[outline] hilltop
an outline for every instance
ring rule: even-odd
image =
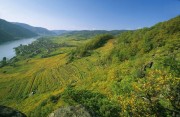
[[[29,30],[39,35],[40,36],[45,36],[50,35],[48,36],[53,35],[57,34],[45,28],[40,27],[36,27],[23,23],[13,22],[13,24],[15,24]]]
[[[13,40],[25,38],[29,38],[32,37],[37,36],[37,34],[29,30],[24,28],[11,23],[6,21],[2,19],[0,19],[0,42],[10,41]]]
[[[0,70],[0,104],[18,109],[30,117],[42,117],[47,116],[54,111],[58,109],[62,112],[62,111],[77,107],[77,105],[83,105],[82,109],[86,113],[92,116],[103,117],[134,116],[155,116],[159,117],[172,116],[180,116],[179,98],[180,76],[180,16],[179,16],[164,22],[159,23],[149,28],[145,28],[132,31],[127,31],[117,32],[114,34],[105,32],[94,35],[93,34],[87,35],[86,31],[73,34],[65,34],[61,36],[42,38],[29,45],[24,46],[22,45],[16,48],[17,56],[9,61],[1,61],[6,63]]]

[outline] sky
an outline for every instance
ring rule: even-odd
[[[159,22],[165,21],[174,17],[180,14],[180,0],[0,0],[0,18],[12,22],[18,22],[25,23],[29,24],[33,26],[37,26],[47,28],[51,30],[111,30],[132,29],[136,29],[145,27],[149,27]]]

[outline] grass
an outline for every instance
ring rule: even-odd
[[[64,91],[64,88],[71,84],[75,85],[75,89],[80,89],[93,91],[98,92],[105,95],[113,101],[119,94],[123,95],[127,95],[132,87],[130,83],[135,82],[130,78],[126,76],[133,76],[134,72],[128,70],[133,68],[132,67],[136,69],[138,66],[142,65],[146,62],[150,61],[151,59],[149,55],[142,57],[139,61],[133,60],[128,60],[118,65],[114,65],[106,67],[106,65],[100,65],[99,60],[104,59],[113,48],[115,39],[111,39],[103,46],[93,51],[91,56],[86,57],[76,60],[71,63],[67,64],[67,53],[72,50],[65,47],[66,53],[57,55],[46,58],[36,58],[30,59],[27,63],[27,60],[17,62],[18,66],[16,69],[10,66],[3,67],[0,71],[0,83],[1,88],[0,93],[1,91],[0,100],[1,98],[0,104],[7,105],[16,108],[25,113],[29,116],[36,116],[29,113],[37,114],[36,110],[42,111],[42,109],[46,109],[51,108],[48,112],[48,110],[45,111],[45,115],[49,113],[53,110],[59,107],[59,106],[68,105],[67,103],[60,99],[57,103],[52,103],[54,102],[47,101],[47,104],[42,107],[39,107],[43,101],[48,100],[50,95],[57,95]],[[29,95],[33,91],[37,93],[29,97]],[[121,84],[116,83],[121,79]],[[1,73],[6,69],[7,73]],[[120,78],[116,74],[120,72]],[[143,61],[143,63],[140,62]]]
[[[1,92],[0,99],[1,99],[0,103],[3,103],[3,105],[7,105],[18,109],[27,114],[32,111],[44,100],[48,98],[48,97],[56,92],[62,91],[62,89],[73,82],[76,84],[77,83],[82,84],[82,81],[91,77],[92,73],[88,73],[89,70],[93,71],[94,69],[98,70],[99,69],[93,67],[94,63],[98,58],[94,59],[97,55],[89,57],[88,59],[84,58],[80,60],[67,65],[66,66],[67,57],[67,53],[71,50],[70,46],[69,48],[65,48],[57,50],[58,51],[64,51],[64,53],[46,58],[32,58],[27,61],[27,60],[18,61],[17,63],[17,67],[15,68],[11,66],[7,66],[0,69],[0,82],[1,86],[0,90]],[[101,53],[105,54],[103,53],[107,50],[105,48],[109,49],[113,47],[112,40],[109,43],[96,51],[94,52],[99,54]],[[29,97],[29,94],[34,90],[35,94]],[[7,73],[3,73],[3,71],[7,71]],[[81,86],[83,87],[87,87],[83,85]],[[105,50],[104,52],[101,50]],[[10,87],[8,88],[5,87]]]
[[[53,37],[52,40],[57,43],[70,43],[76,45],[73,47],[67,47],[59,48],[51,53],[52,56],[48,56],[47,58],[43,58],[37,57],[26,59],[16,62],[17,67],[10,66],[6,66],[0,69],[0,104],[16,108],[28,115],[33,117],[38,116],[47,116],[49,113],[58,108],[64,106],[80,104],[84,104],[88,108],[93,110],[98,114],[102,116],[109,116],[109,113],[103,113],[110,107],[114,107],[114,102],[119,106],[114,109],[120,110],[119,116],[128,116],[132,115],[136,116],[140,115],[145,116],[157,116],[157,114],[164,114],[171,115],[170,111],[163,111],[163,113],[157,109],[163,110],[163,108],[174,109],[171,102],[175,100],[178,92],[179,74],[178,68],[180,55],[177,47],[179,38],[175,39],[175,34],[167,36],[171,39],[170,43],[167,38],[164,46],[157,47],[157,43],[147,52],[144,48],[144,43],[145,43],[143,34],[148,30],[144,29],[136,32],[129,32],[114,38],[106,40],[102,45],[97,47],[92,45],[97,45],[91,43],[91,40],[80,40],[64,39],[64,37]],[[78,59],[68,62],[69,54],[72,50],[76,50],[76,46],[80,45],[87,46],[89,42],[90,44],[91,56],[84,56]],[[140,77],[140,72],[149,62],[153,62],[153,66],[142,72],[146,75],[144,77]],[[68,86],[71,86],[74,92],[66,95]],[[93,102],[96,96],[100,101],[97,105]],[[155,40],[150,41],[155,41],[160,38],[156,34]],[[142,41],[137,40],[136,36],[141,37]],[[135,54],[132,52],[137,46]],[[126,53],[124,58],[122,53]],[[69,96],[71,100],[66,100]],[[97,111],[93,108],[98,107]],[[30,95],[33,91],[34,95]],[[104,98],[100,98],[103,94]],[[160,34],[161,36],[163,30]],[[79,98],[72,98],[77,97]]]

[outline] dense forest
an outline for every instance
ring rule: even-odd
[[[30,117],[43,117],[47,116],[53,111],[59,108],[81,105],[89,112],[92,117],[140,117],[144,116],[161,117],[180,117],[180,16],[179,16],[167,21],[159,23],[149,28],[146,28],[130,31],[109,32],[92,34],[87,35],[86,32],[73,32],[58,36],[42,38],[28,45],[21,45],[15,49],[17,56],[8,61],[4,57],[1,62],[0,75],[0,104],[15,108],[21,111]]]

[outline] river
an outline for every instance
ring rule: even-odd
[[[14,48],[19,46],[20,44],[25,45],[27,45],[31,43],[37,39],[39,37],[33,37],[35,38],[22,39],[13,41],[3,42],[5,43],[0,43],[0,60],[2,60],[4,56],[5,57],[9,59],[15,56],[16,55],[15,52]]]

